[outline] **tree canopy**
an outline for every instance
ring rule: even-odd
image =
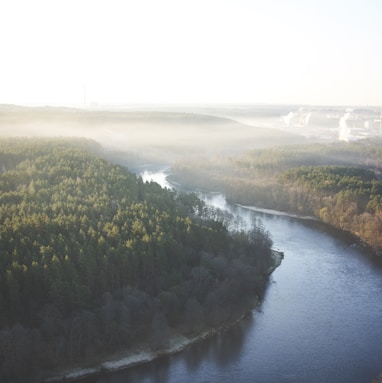
[[[352,233],[379,253],[382,249],[382,184],[381,180],[382,158],[381,139],[375,139],[346,143],[289,145],[265,149],[257,149],[234,156],[223,156],[200,160],[179,161],[172,170],[179,182],[190,187],[224,191],[232,202],[302,214],[314,215],[329,224]]]
[[[248,302],[261,293],[271,261],[271,241],[268,233],[259,225],[254,227],[251,233],[230,232],[222,222],[211,219],[205,213],[205,205],[193,194],[182,194],[163,189],[156,183],[146,183],[125,168],[103,159],[100,145],[85,139],[8,139],[0,141],[0,376],[3,382],[37,378],[43,369],[53,368],[109,351],[131,346],[140,338],[153,335],[160,324],[190,331],[229,319],[239,307],[248,307]]]

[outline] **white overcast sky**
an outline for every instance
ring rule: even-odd
[[[382,105],[382,0],[119,0],[1,0],[0,8],[0,103],[33,104],[83,104],[86,87],[86,103],[279,103],[357,105]]]

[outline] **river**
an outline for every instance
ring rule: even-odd
[[[244,226],[254,219],[260,219],[267,230],[271,233],[275,248],[284,251],[285,257],[281,265],[272,275],[262,304],[240,323],[212,338],[193,345],[178,354],[163,357],[153,362],[115,373],[104,375],[92,380],[98,383],[146,382],[161,383],[194,383],[251,382],[278,383],[283,382],[370,383],[382,370],[382,269],[369,257],[347,240],[334,235],[326,226],[316,221],[304,220],[281,215],[267,214],[240,207],[227,205],[222,195],[213,195],[211,203],[230,210],[234,214],[243,218]]]

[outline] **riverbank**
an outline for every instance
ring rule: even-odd
[[[312,216],[308,216],[284,212],[277,210],[262,208],[261,208],[254,206],[250,206],[238,204],[236,204],[236,206],[249,210],[256,212],[272,215],[280,216],[284,216],[294,218],[305,220],[320,221],[317,217]]]
[[[271,256],[273,261],[272,267],[271,265],[267,271],[267,275],[270,276],[276,268],[280,266],[282,261],[284,258],[284,253],[280,251],[276,250],[275,251],[273,248]]]
[[[74,381],[101,374],[114,372],[150,362],[163,356],[175,354],[183,350],[191,345],[211,337],[229,328],[239,322],[255,308],[260,303],[257,299],[250,308],[239,314],[233,320],[223,323],[216,327],[207,329],[197,334],[186,335],[173,331],[166,341],[154,351],[149,344],[140,344],[131,350],[109,356],[102,361],[96,361],[79,366],[66,369],[52,374],[43,380],[44,383],[57,383]],[[280,266],[285,254],[277,250],[272,250],[272,264],[264,275],[270,276],[276,268]]]
[[[151,350],[149,345],[139,345],[136,349],[121,353],[111,356],[102,362],[96,363],[90,367],[75,367],[60,372],[53,376],[43,380],[44,383],[54,383],[74,381],[105,373],[110,373],[122,370],[150,362],[158,358],[168,355],[176,354],[191,345],[209,338],[241,321],[250,311],[246,311],[237,318],[229,323],[225,323],[220,326],[206,330],[199,334],[190,336],[186,336],[179,333],[174,332],[160,348],[155,351]]]
[[[345,238],[347,242],[351,242],[351,246],[359,248],[366,256],[371,257],[380,265],[382,265],[382,249],[375,247],[370,245],[364,241],[358,236],[350,231],[344,230],[331,224],[324,221],[314,216],[306,215],[295,214],[271,209],[261,208],[254,206],[245,205],[239,204],[235,204],[237,207],[259,213],[268,214],[268,215],[277,216],[294,218],[299,220],[316,222],[326,226],[333,232],[334,231],[336,232],[338,237]]]

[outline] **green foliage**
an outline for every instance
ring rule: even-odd
[[[189,187],[223,191],[229,199],[237,203],[281,210],[296,213],[314,215],[329,224],[352,233],[378,251],[382,249],[382,184],[381,180],[382,158],[382,139],[375,139],[346,143],[318,144],[286,146],[268,149],[258,149],[233,157],[218,157],[201,161],[178,162],[172,171],[182,184]]]
[[[155,183],[145,183],[121,166],[114,165],[102,158],[100,146],[91,141],[80,139],[13,139],[0,142],[0,340],[26,332],[25,339],[31,340],[22,353],[37,368],[55,366],[128,345],[158,327],[163,321],[174,327],[183,323],[212,324],[230,317],[236,308],[258,294],[265,281],[264,274],[269,267],[271,240],[261,227],[255,227],[251,235],[230,233],[222,223],[205,217],[206,206],[193,194],[185,195],[162,189]],[[7,380],[16,370],[12,357],[23,346],[21,340],[11,351],[4,349],[0,341],[0,377]],[[38,346],[39,353],[31,355],[32,349]],[[208,314],[213,306],[213,315]]]
[[[376,249],[382,248],[381,234],[382,230],[382,202],[381,198],[382,182],[378,180],[374,172],[364,168],[324,166],[325,167],[302,167],[290,170],[282,175],[282,181],[288,190],[303,189],[302,193],[309,199],[312,212],[317,215],[320,219],[341,229],[351,232]],[[292,203],[289,208],[295,208]]]
[[[340,191],[354,191],[371,190],[373,186],[377,188],[378,182],[375,173],[369,170],[357,167],[319,166],[313,166],[309,167],[300,167],[289,170],[281,176],[281,180],[286,183],[297,183],[303,186],[307,186],[312,189],[328,193],[336,193]]]

